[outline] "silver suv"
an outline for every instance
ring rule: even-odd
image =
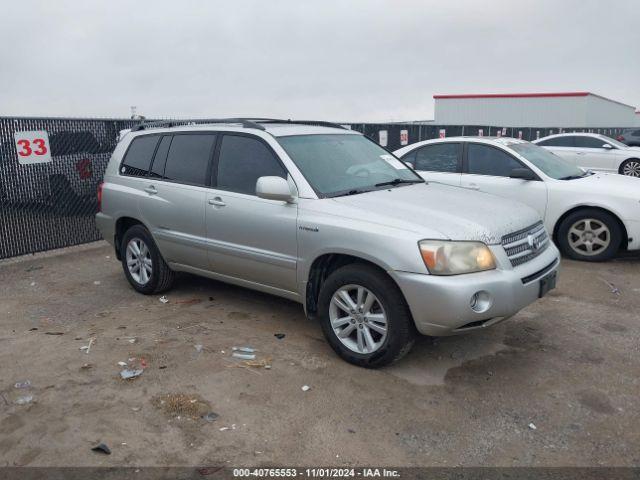
[[[114,151],[99,191],[100,210],[95,220],[105,239],[112,243],[129,282],[138,293],[154,294],[171,288],[175,271],[188,272],[285,297],[303,303],[307,316],[318,319],[330,345],[344,360],[365,367],[379,367],[399,359],[411,349],[416,332],[436,336],[456,334],[486,327],[510,317],[554,288],[560,257],[534,209],[486,194],[425,182],[412,169],[363,135],[337,126],[308,125],[301,122],[232,120],[204,125],[142,128],[125,134]]]

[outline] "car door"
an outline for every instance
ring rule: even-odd
[[[150,230],[164,257],[167,262],[185,265],[206,270],[208,266],[207,244],[205,224],[205,206],[212,161],[217,135],[213,132],[197,132],[179,133],[164,135],[158,146],[151,169],[145,183],[144,196],[139,203],[142,219]]]
[[[212,179],[212,188],[207,192],[206,211],[206,227],[208,243],[210,269],[214,272],[226,276],[291,292],[297,291],[296,279],[297,257],[297,204],[258,198],[255,193],[257,178],[264,176],[279,176],[286,179],[288,175],[286,170],[273,150],[264,140],[254,135],[234,133],[223,135],[218,146]]]
[[[458,142],[444,142],[440,143],[430,144],[414,150],[403,156],[402,160],[412,165],[415,170],[427,181],[455,186],[460,186],[462,159],[462,144]]]
[[[545,182],[541,180],[525,180],[508,177],[513,169],[530,168],[503,149],[486,144],[469,142],[464,144],[464,153],[463,172],[461,176],[461,186],[473,190],[489,193],[519,201],[537,210],[540,215],[544,220],[547,204],[547,188]]]
[[[576,165],[584,169],[590,169],[604,171],[613,171],[617,172],[618,164],[618,155],[619,151],[610,143],[603,138],[595,136],[575,136],[576,154]],[[603,146],[608,144],[609,148]]]

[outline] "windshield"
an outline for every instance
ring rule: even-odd
[[[347,134],[322,134],[318,135],[301,135],[276,138],[317,193],[324,197],[361,193],[368,191],[414,183],[425,182],[402,162],[370,140],[361,135]]]
[[[610,144],[618,148],[626,149],[628,146],[610,137],[605,136],[603,135],[598,136],[603,139],[605,142]]]
[[[568,179],[579,178],[585,176],[585,172],[581,169],[568,162],[562,158],[552,153],[546,149],[530,143],[509,144],[510,148],[522,156],[543,172],[548,176],[555,179]]]

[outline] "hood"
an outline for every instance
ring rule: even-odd
[[[430,183],[405,186],[331,199],[348,209],[341,213],[359,220],[365,219],[371,222],[420,233],[426,238],[438,238],[454,240],[471,240],[482,241],[488,244],[499,244],[503,236],[528,227],[541,220],[535,210],[521,203],[492,195],[439,184]]]
[[[556,180],[562,184],[563,189],[567,189],[585,191],[594,194],[605,194],[619,198],[628,198],[636,200],[640,200],[640,178],[636,178],[615,173],[596,172],[592,175],[574,180]]]

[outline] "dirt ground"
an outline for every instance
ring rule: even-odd
[[[103,242],[55,254],[0,262],[0,466],[170,466],[219,465],[242,466],[292,465],[469,466],[628,466],[640,464],[640,258],[627,258],[601,264],[585,264],[564,260],[558,289],[508,321],[481,332],[440,339],[421,338],[409,355],[395,366],[376,371],[355,368],[341,361],[324,341],[319,326],[307,320],[300,305],[271,296],[188,275],[180,276],[166,303],[137,294],[128,285],[113,253]],[[241,366],[231,355],[232,346],[252,346],[271,368]],[[140,377],[122,381],[118,361],[143,369]],[[111,456],[90,451],[100,441],[110,446]],[[30,380],[30,388],[15,388],[16,383]],[[34,399],[22,406],[15,402],[31,395]]]

